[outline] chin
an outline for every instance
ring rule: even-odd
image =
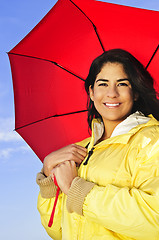
[[[102,117],[103,121],[111,121],[120,122],[126,119],[131,113],[130,114],[124,115],[118,115],[118,116],[115,114],[108,114],[106,115],[108,116]]]

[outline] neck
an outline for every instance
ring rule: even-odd
[[[104,121],[104,126],[105,130],[103,136],[102,135],[102,140],[104,140],[111,137],[112,134],[115,128],[121,121]]]

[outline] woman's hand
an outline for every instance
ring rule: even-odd
[[[77,175],[76,165],[74,161],[65,161],[54,168],[51,172],[52,179],[54,180],[54,175],[56,178],[57,183],[61,190],[61,191],[67,195],[70,187],[73,180]]]
[[[81,146],[75,144],[71,144],[58,150],[51,153],[45,157],[43,164],[44,174],[47,176],[51,175],[51,171],[58,165],[66,161],[73,161],[78,165],[80,165],[82,161],[83,161],[86,156],[87,152],[87,149]]]

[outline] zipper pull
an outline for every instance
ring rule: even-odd
[[[88,152],[88,154],[87,158],[83,164],[83,165],[87,165],[89,159],[93,153],[94,147]]]

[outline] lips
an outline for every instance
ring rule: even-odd
[[[109,108],[113,108],[120,107],[118,106],[122,103],[104,103],[105,106]]]

